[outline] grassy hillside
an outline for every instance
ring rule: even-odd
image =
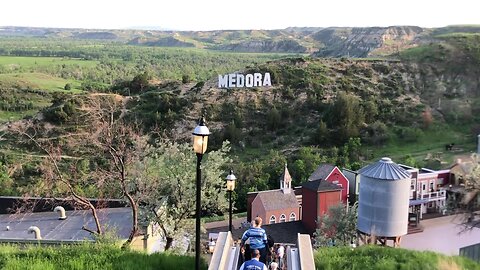
[[[73,56],[79,54],[95,65],[64,70],[51,70],[47,72],[23,72],[0,74],[0,78],[19,84],[0,92],[0,116],[4,120],[15,120],[43,108],[39,127],[47,121],[58,137],[73,132],[89,123],[77,118],[78,112],[89,108],[75,108],[86,99],[98,97],[98,88],[93,84],[85,95],[60,97],[60,86],[70,80],[74,89],[89,82],[107,85],[102,91],[115,93],[122,102],[112,107],[131,122],[141,122],[146,133],[155,132],[179,141],[190,141],[195,121],[202,113],[206,116],[210,130],[209,149],[217,149],[225,139],[232,142],[232,156],[236,161],[234,169],[240,181],[236,193],[238,201],[243,202],[248,191],[277,188],[279,176],[286,161],[296,185],[304,181],[320,163],[330,163],[356,169],[381,156],[391,156],[395,161],[434,169],[445,168],[458,154],[467,154],[474,149],[475,139],[480,120],[480,69],[477,63],[479,40],[475,34],[442,35],[442,50],[437,51],[438,43],[406,51],[401,60],[359,59],[323,59],[300,57],[268,61],[283,55],[221,53],[197,49],[165,48],[149,48],[102,42],[95,44],[85,41],[71,41],[61,46],[60,40],[12,39],[7,45],[0,43],[0,47],[9,53],[30,55],[29,66],[39,51],[43,54]],[[269,72],[272,78],[273,87],[221,89],[217,87],[216,75],[235,71],[248,72]],[[11,153],[23,147],[3,140],[0,156],[2,163],[9,165],[19,163],[19,157]],[[13,176],[21,185],[34,184],[39,172],[25,166]],[[456,143],[456,152],[445,152],[444,144]],[[21,191],[21,187],[8,187],[14,194]],[[55,98],[54,106],[44,109]],[[107,107],[108,100],[100,100]],[[245,207],[242,202],[237,208]]]
[[[451,270],[469,270],[480,269],[480,265],[466,258],[455,256],[451,257],[432,252],[421,252],[402,249],[373,246],[364,246],[353,250],[349,248],[323,248],[314,253],[316,270],[335,270],[339,269],[346,270],[395,270],[399,269]]]
[[[165,269],[190,270],[194,268],[194,257],[174,255],[165,253],[149,255],[137,252],[120,250],[119,248],[105,245],[82,245],[84,246],[47,247],[37,247],[33,246],[22,249],[12,246],[0,246],[0,268],[7,270],[20,269],[43,270],[103,269],[101,270],[126,269],[138,270],[145,269]],[[202,269],[207,269],[205,263]]]

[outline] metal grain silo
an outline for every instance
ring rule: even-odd
[[[360,176],[359,206],[358,213],[358,228],[359,232],[369,236],[373,236],[377,238],[386,240],[390,239],[395,241],[395,245],[399,244],[400,237],[407,234],[409,201],[411,178],[410,173],[393,162],[390,158],[385,157],[377,162],[369,165],[359,170]]]

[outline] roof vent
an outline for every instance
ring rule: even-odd
[[[67,218],[65,213],[65,209],[61,206],[56,206],[54,209],[55,212],[60,212],[60,215],[58,219],[61,220],[65,220]]]
[[[28,233],[34,233],[35,235],[35,239],[40,240],[42,239],[41,235],[40,230],[37,226],[32,226],[28,228]]]

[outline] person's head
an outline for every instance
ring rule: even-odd
[[[254,221],[254,226],[256,227],[260,227],[262,224],[262,219],[260,217],[256,217]]]
[[[257,249],[255,249],[251,251],[251,254],[252,258],[258,258],[256,259],[260,258],[260,251]]]

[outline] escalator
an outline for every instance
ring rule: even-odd
[[[240,247],[235,245],[230,232],[220,232],[212,258],[209,264],[209,270],[238,270],[243,262],[243,257],[240,252]],[[297,245],[294,247],[287,247],[286,254],[286,265],[288,270],[310,270],[315,269],[313,257],[313,253],[309,235],[298,234],[297,241]]]

